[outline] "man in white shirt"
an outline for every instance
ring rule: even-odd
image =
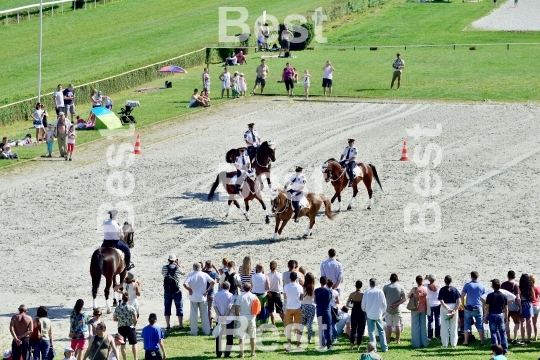
[[[114,210],[109,211],[110,219],[104,222],[103,226],[103,230],[104,240],[101,247],[114,247],[122,251],[125,255],[125,259],[126,269],[129,270],[135,266],[131,262],[131,254],[130,249],[125,242],[122,241],[124,234],[121,226],[117,223],[118,215],[118,211],[113,209]]]
[[[268,309],[270,313],[271,319],[271,323],[275,325],[274,309],[278,314],[283,322],[284,320],[284,316],[283,303],[281,295],[283,291],[283,280],[282,273],[277,271],[277,261],[270,261],[270,268],[271,272],[266,275],[268,279],[269,284],[269,288],[267,293],[268,303]]]
[[[252,306],[257,296],[250,292],[251,288],[251,282],[247,282],[243,284],[243,291],[237,298],[235,304],[236,317],[242,317],[239,321],[241,326],[240,329],[244,331],[239,340],[240,353],[238,357],[244,358],[244,339],[246,335],[250,338],[251,356],[255,357],[255,349],[256,329],[255,316],[252,312]]]
[[[323,89],[323,96],[326,96],[326,90],[328,87],[329,91],[329,96],[333,95],[332,94],[332,79],[333,71],[335,71],[335,69],[332,65],[329,59],[327,61],[324,67],[322,68],[323,72],[323,81],[322,85]]]
[[[300,346],[302,317],[301,302],[303,298],[303,288],[296,281],[298,277],[297,272],[290,272],[290,283],[284,286],[284,294],[287,301],[287,306],[285,315],[286,319],[286,331],[288,344],[285,348],[286,352],[291,350],[291,329],[293,329],[297,336],[297,344],[296,350],[301,350]]]
[[[210,326],[208,316],[207,294],[213,289],[215,282],[210,276],[202,271],[202,267],[200,263],[193,263],[193,272],[187,276],[184,282],[184,288],[189,291],[191,305],[190,312],[190,321],[191,335],[197,336],[198,332],[198,312],[200,312],[202,328],[203,333],[206,335],[210,335]]]
[[[60,112],[64,112],[64,98],[63,89],[61,84],[58,84],[57,89],[53,94],[53,99],[56,113],[58,116]]]
[[[244,140],[246,144],[247,148],[247,153],[251,160],[255,159],[256,153],[256,149],[262,142],[262,140],[258,133],[258,131],[254,129],[254,123],[249,123],[248,126],[248,130],[245,131],[244,136]]]
[[[336,260],[336,250],[332,248],[328,252],[328,256],[329,258],[325,261],[321,263],[320,268],[321,276],[325,276],[328,279],[332,280],[333,284],[332,289],[340,293],[340,285],[343,279],[343,271],[342,264]]]
[[[388,349],[385,333],[383,326],[383,316],[386,310],[387,305],[384,293],[381,289],[376,288],[376,279],[372,277],[369,281],[370,287],[364,294],[361,305],[362,310],[366,313],[366,318],[368,327],[369,341],[372,342],[376,342],[374,331],[376,326],[378,332],[381,349],[385,353]]]

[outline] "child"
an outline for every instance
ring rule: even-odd
[[[84,129],[86,127],[86,123],[84,119],[80,118],[80,117],[78,114],[76,117],[77,127],[77,129]]]
[[[47,128],[45,135],[45,140],[46,140],[48,156],[46,157],[51,158],[52,156],[52,152],[54,141],[54,131],[52,127],[52,124],[48,123]]]
[[[70,347],[68,347],[64,349],[64,360],[75,360],[76,358],[74,356],[74,350]]]
[[[237,72],[235,72],[233,77],[231,80],[232,94],[232,98],[234,99],[239,97],[239,73]]]
[[[69,161],[72,161],[72,156],[75,145],[76,134],[75,129],[75,125],[72,124],[69,129],[67,141],[67,145],[68,157],[66,157],[66,161],[67,161],[69,157]]]
[[[221,97],[222,99],[226,90],[227,96],[228,99],[229,97],[229,90],[231,87],[231,77],[229,72],[228,71],[228,67],[224,67],[224,71],[219,77],[219,78],[222,82],[222,88]]]
[[[305,100],[308,100],[310,83],[310,79],[311,75],[309,73],[307,69],[304,72],[303,78],[305,93]]]
[[[117,333],[114,337],[116,347],[119,348],[120,348],[120,346],[125,344],[124,337],[121,335]],[[114,354],[113,350],[112,352],[111,350],[109,354],[108,360],[118,360]]]
[[[239,76],[239,88],[240,96],[246,96],[247,86],[247,84],[243,73],[240,73]]]

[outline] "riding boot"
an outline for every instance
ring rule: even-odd
[[[234,191],[233,189],[233,194],[238,194],[240,190],[240,184],[235,184]]]
[[[298,207],[294,209],[295,214],[294,218],[294,222],[297,223],[299,222],[298,216],[299,217],[300,208]]]
[[[131,263],[126,267],[126,271],[127,269],[128,271],[135,267],[136,266],[132,263]]]

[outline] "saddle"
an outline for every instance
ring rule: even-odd
[[[355,178],[362,175],[361,169],[360,169],[358,165],[353,169],[353,174],[354,178]],[[346,178],[350,180],[349,177],[349,175],[347,171],[345,171]],[[342,168],[344,168],[343,165]]]
[[[108,249],[106,248],[114,249],[117,253],[118,256],[123,259],[125,258],[125,256],[124,252],[115,247],[101,247],[101,249]]]
[[[304,196],[303,196],[299,203],[300,209],[307,208],[309,209],[310,208],[309,203],[306,197]]]

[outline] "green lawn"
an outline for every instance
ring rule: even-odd
[[[0,11],[5,10],[7,10],[24,6],[28,5],[39,4],[39,0],[2,0],[0,3]],[[45,1],[43,2],[47,2],[49,1]]]

